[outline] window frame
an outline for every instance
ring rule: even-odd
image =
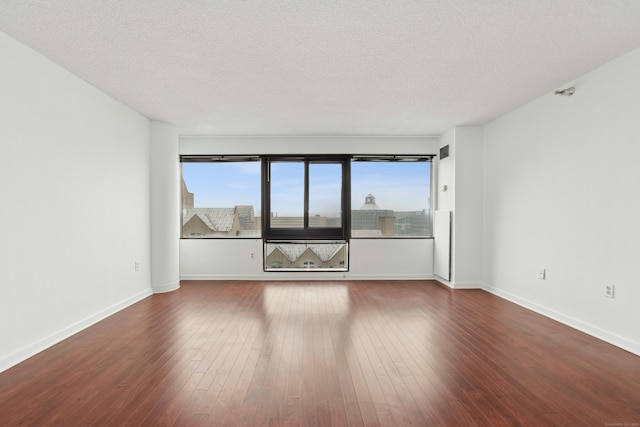
[[[240,162],[244,161],[259,162],[261,167],[260,198],[260,229],[258,234],[254,236],[204,236],[200,237],[183,235],[181,226],[180,238],[197,240],[210,239],[261,239],[265,241],[288,240],[341,240],[347,242],[351,239],[432,239],[434,235],[396,235],[352,236],[351,163],[356,162],[407,162],[422,161],[431,163],[430,172],[430,215],[429,220],[433,226],[434,199],[435,195],[434,175],[435,169],[433,162],[435,155],[368,155],[342,154],[340,155],[180,155],[179,159],[182,167],[182,163],[193,162],[209,163],[222,162]],[[305,162],[305,177],[304,226],[300,228],[270,228],[270,217],[271,207],[269,173],[269,163],[276,161],[300,161]],[[308,199],[309,195],[309,163],[337,163],[342,165],[341,214],[341,227],[309,227]],[[184,195],[180,193],[181,206]],[[181,208],[181,225],[183,211]]]
[[[282,240],[348,240],[350,232],[351,210],[351,194],[350,189],[351,183],[350,170],[351,156],[347,155],[285,155],[281,156],[262,156],[262,204],[261,209],[262,237],[265,241]],[[299,228],[272,227],[271,220],[271,164],[279,162],[303,162],[304,168],[303,227]],[[341,164],[341,218],[339,227],[311,227],[309,219],[309,168],[310,164]]]
[[[397,162],[401,163],[416,162],[426,162],[430,163],[429,180],[430,184],[429,189],[429,210],[430,214],[429,219],[431,231],[431,235],[402,235],[398,234],[390,235],[373,235],[369,236],[363,235],[353,236],[353,229],[350,224],[349,235],[350,233],[350,239],[365,240],[378,239],[382,240],[403,239],[433,239],[433,223],[434,201],[434,172],[435,170],[433,161],[436,155],[421,154],[416,155],[402,154],[395,155],[351,155],[350,163],[357,162]],[[349,214],[350,220],[353,213],[353,209]]]
[[[179,155],[180,169],[180,179],[184,180],[183,169],[183,163],[226,163],[249,162],[256,162],[262,167],[262,156],[258,155]],[[180,197],[180,239],[191,240],[227,240],[250,239],[262,239],[262,232],[260,229],[256,235],[243,235],[239,236],[217,235],[205,235],[201,236],[189,235],[184,235],[183,226],[184,228],[184,210],[182,207],[184,195],[181,188]],[[261,181],[259,190],[262,199],[262,183]],[[254,206],[254,209],[262,206],[262,200],[259,206]],[[262,171],[261,169],[260,176],[262,182]]]

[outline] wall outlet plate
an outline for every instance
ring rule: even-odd
[[[604,296],[608,298],[614,298],[614,286],[615,285],[605,284],[604,289]]]
[[[546,270],[547,269],[543,268],[538,272],[538,278],[541,280],[545,280],[546,278]]]

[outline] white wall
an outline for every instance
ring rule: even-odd
[[[456,176],[453,191],[455,195],[455,213],[453,250],[454,266],[454,276],[453,280],[455,288],[481,288],[483,281],[483,221],[482,217],[483,209],[483,132],[481,127],[457,127],[455,134],[455,166]]]
[[[150,294],[149,256],[149,123],[146,119],[7,36],[0,32],[0,192],[3,201],[0,216],[0,371],[9,367],[127,305]],[[140,262],[138,273],[133,265]]]
[[[366,279],[424,279],[433,277],[433,239],[352,239],[350,246],[350,272],[322,272],[294,273],[264,272],[262,262],[262,241],[253,239],[182,239],[180,243],[180,279],[230,279],[291,280]],[[437,138],[420,137],[231,137],[180,137],[180,154],[374,154],[436,154]],[[256,254],[253,260],[250,256],[251,252]]]
[[[453,256],[455,231],[455,170],[455,153],[456,147],[455,140],[456,128],[452,128],[441,136],[438,143],[438,151],[444,147],[448,146],[448,156],[441,160],[439,153],[433,167],[436,173],[436,185],[432,187],[434,202],[434,210],[438,212],[438,221],[434,220],[434,261],[436,279],[453,288],[455,273],[455,257]],[[449,212],[450,222],[447,229],[447,223],[443,221],[443,212]]]
[[[180,277],[184,280],[211,280],[218,279],[241,280],[376,280],[388,279],[393,280],[414,280],[433,278],[433,239],[351,239],[350,244],[350,267],[348,272],[264,272],[262,258],[263,254],[262,239],[181,239],[180,244]],[[251,253],[256,255],[251,259]]]
[[[438,210],[451,211],[451,274],[449,280],[438,279],[452,288],[481,288],[483,281],[483,229],[482,215],[483,141],[483,131],[481,127],[471,126],[459,126],[451,129],[441,136],[438,144],[439,148],[449,145],[449,157],[437,161],[437,170],[436,205]],[[433,243],[438,249],[438,242]]]
[[[332,137],[314,136],[298,137],[293,136],[275,137],[233,137],[181,136],[179,142],[179,150],[181,155],[205,155],[209,154],[228,155],[248,154],[252,155],[269,154],[346,154],[415,155],[420,154],[429,155],[436,154],[438,141],[438,137],[378,137],[374,136],[362,137]]]
[[[151,165],[151,283],[154,294],[176,290],[180,287],[179,278],[179,242],[181,230],[180,222],[181,218],[181,183],[178,147],[178,130],[170,124],[153,121],[150,129],[151,145],[150,149]]]
[[[567,85],[575,85],[576,91],[572,98],[548,94],[485,126],[484,132],[484,264],[487,289],[636,353],[640,355],[640,277],[638,270],[640,254],[640,95],[640,48],[599,68]],[[603,297],[604,283],[615,284],[615,299]],[[547,280],[538,280],[538,270],[546,268]]]

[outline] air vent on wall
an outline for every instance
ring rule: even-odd
[[[449,155],[449,145],[443,146],[445,147],[440,148],[440,158],[441,160],[448,157]]]

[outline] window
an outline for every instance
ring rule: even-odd
[[[318,157],[310,156],[308,157],[272,157],[263,159],[263,212],[268,213],[262,217],[263,235],[266,240],[299,239],[346,239],[348,235],[348,224],[349,216],[343,213],[349,211],[349,157]]]
[[[182,156],[181,160],[182,164],[182,238],[253,238],[260,237],[261,181],[261,163],[259,157],[241,157],[237,156],[217,157],[196,157]]]
[[[351,237],[432,237],[431,212],[431,166],[430,157],[416,156],[355,156],[351,166],[351,192],[352,196],[351,225]]]
[[[283,229],[304,229],[305,169],[303,161],[290,161],[288,162],[270,162],[270,190],[269,194],[270,204],[269,212],[271,212],[270,221],[270,226],[274,228]]]
[[[289,241],[264,241],[264,267],[265,271],[275,270],[282,271],[303,271],[307,270],[322,271],[348,271],[348,242],[343,240],[337,241],[309,240],[310,241],[298,240],[293,240]]]
[[[309,246],[309,242],[336,242],[347,243],[350,238],[432,237],[431,199],[431,156],[375,156],[353,155],[319,156],[304,155],[300,156],[182,156],[182,238],[263,238],[265,242],[306,242],[302,247],[314,251],[327,246]],[[347,255],[330,260],[312,258],[315,264],[304,265],[301,259],[287,260],[286,256],[296,252],[289,246],[281,251],[283,258],[269,260],[281,262],[281,268],[305,267],[310,268],[346,268]],[[264,268],[279,268],[269,262]]]

